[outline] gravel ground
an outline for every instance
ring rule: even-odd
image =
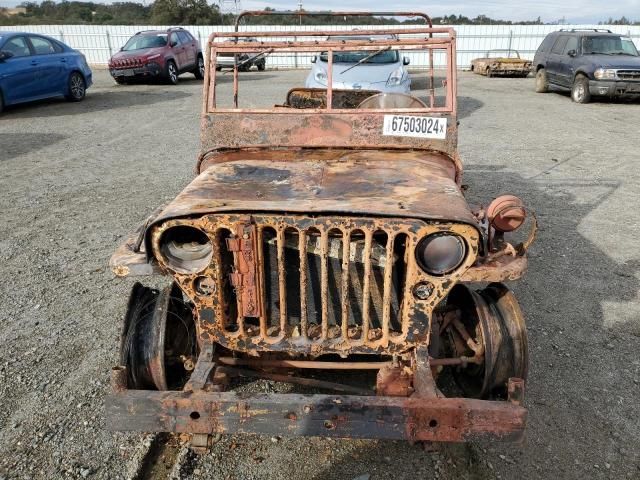
[[[637,127],[640,122],[640,106],[630,103],[574,105],[566,94],[534,94],[533,79],[489,79],[462,72],[459,79],[460,144],[471,201],[482,202],[502,192],[516,192],[538,212],[541,228],[528,275],[513,286],[528,318],[531,359],[527,404],[530,410],[527,437],[523,445],[477,444],[445,446],[435,454],[401,442],[261,438],[252,436],[224,436],[207,456],[197,457],[185,449],[178,452],[179,464],[166,474],[183,478],[250,479],[310,479],[517,478],[640,478],[640,360],[640,274]],[[197,152],[201,83],[185,75],[179,86],[155,85],[114,86],[105,71],[95,71],[95,85],[82,104],[54,101],[8,109],[0,118],[0,208],[2,212],[0,254],[0,478],[135,478],[154,436],[105,432],[103,405],[110,367],[116,362],[119,326],[132,280],[113,280],[106,263],[117,244],[159,204],[170,200],[190,181]],[[247,101],[282,102],[286,86],[300,84],[303,72],[245,74]],[[265,382],[260,389],[280,388]]]

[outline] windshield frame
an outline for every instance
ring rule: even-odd
[[[132,36],[125,44],[120,50],[124,52],[128,52],[147,49],[152,48],[161,48],[166,46],[168,41],[169,34],[164,32],[160,33],[156,33],[142,34]],[[163,38],[165,42],[161,45],[146,46],[135,48],[126,48],[131,44],[135,44],[135,42],[139,41],[144,38]]]

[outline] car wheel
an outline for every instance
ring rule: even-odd
[[[0,90],[0,112],[1,114],[4,108],[4,102],[2,93]]]
[[[198,56],[197,64],[196,68],[193,72],[196,79],[204,79],[205,73],[205,64],[204,60],[202,56]]]
[[[573,101],[577,103],[584,104],[589,103],[591,99],[589,88],[589,83],[587,77],[579,73],[575,78],[571,92],[571,96]]]
[[[549,88],[546,72],[545,68],[541,68],[536,72],[535,83],[535,91],[538,93],[544,93],[548,92]]]
[[[171,60],[169,60],[166,64],[166,78],[170,84],[175,85],[178,83],[178,71],[175,63]]]
[[[128,81],[123,77],[115,77],[114,79],[116,83],[116,84],[120,85],[124,85],[128,84]]]
[[[86,92],[86,84],[83,76],[78,72],[74,72],[69,76],[68,89],[68,95],[65,97],[70,101],[77,102],[81,101],[85,98]]]
[[[493,72],[491,68],[489,67],[487,67],[486,71],[486,75],[489,79],[490,78],[493,76]]]
[[[266,60],[264,59],[258,63],[257,66],[258,70],[260,71],[264,71],[266,67]]]

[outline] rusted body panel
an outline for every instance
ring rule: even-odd
[[[489,51],[485,57],[481,58],[473,59],[471,63],[471,70],[475,73],[487,76],[527,76],[531,71],[532,61],[520,58],[520,54],[514,50],[510,50],[507,55],[501,56],[491,56],[492,52],[496,53],[500,51]]]
[[[339,155],[334,152],[315,153],[311,151],[297,158],[279,161],[277,151],[260,160],[232,160],[210,166],[195,179],[159,214],[154,223],[185,216],[243,211],[310,213],[331,212],[344,215],[400,216],[431,220],[454,221],[477,226],[477,220],[472,214],[456,182],[456,169],[454,163],[443,155],[426,152],[344,152]]]

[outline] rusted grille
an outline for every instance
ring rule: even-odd
[[[412,253],[416,242],[415,233],[421,222],[385,222],[293,217],[266,218],[252,217],[255,224],[257,273],[256,286],[262,302],[259,316],[238,315],[242,310],[242,281],[237,278],[234,261],[228,246],[236,244],[237,223],[217,224],[215,228],[214,262],[217,266],[219,312],[224,312],[223,335],[230,338],[251,340],[255,344],[262,342],[275,345],[283,341],[303,347],[315,344],[338,349],[360,345],[372,347],[399,340],[408,330],[405,300],[408,296],[407,274],[415,267]]]
[[[618,77],[623,80],[640,81],[640,70],[618,70],[617,73]]]

